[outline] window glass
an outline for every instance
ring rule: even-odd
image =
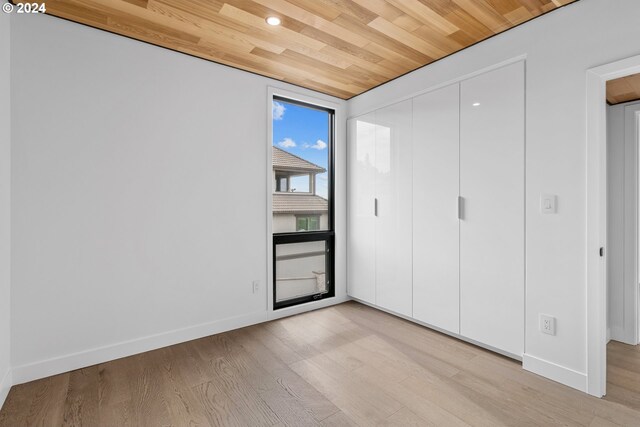
[[[297,216],[297,222],[296,231],[316,231],[320,230],[320,217],[317,215],[310,216]]]
[[[334,236],[332,216],[333,197],[331,193],[333,186],[332,166],[334,111],[296,101],[274,97],[272,105],[273,110],[272,137],[272,191],[273,269],[273,310],[336,296],[333,281],[335,265],[334,254]]]
[[[313,231],[327,230],[329,225],[329,169],[331,114],[327,111],[278,99],[273,101],[273,143],[272,152],[274,183],[273,194],[273,233],[287,233],[301,231]],[[312,213],[311,220],[300,218]]]
[[[282,244],[276,246],[276,276],[275,280],[276,290],[276,302],[313,295],[322,294],[328,292],[326,273],[327,261],[326,241],[314,241],[300,243]]]

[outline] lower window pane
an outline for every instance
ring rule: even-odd
[[[313,295],[326,293],[328,289],[326,269],[327,269],[327,253],[326,240],[308,242],[280,244],[276,245],[275,255],[276,259],[275,296],[276,303],[284,301]]]

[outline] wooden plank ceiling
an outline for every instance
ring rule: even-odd
[[[609,81],[607,82],[606,95],[608,103],[612,105],[631,101],[640,100],[640,73],[639,73]]]
[[[399,76],[576,0],[46,0],[46,13],[195,56],[347,99]],[[266,16],[277,16],[283,21],[279,27],[268,26],[265,21]]]

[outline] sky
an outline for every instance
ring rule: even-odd
[[[329,116],[327,112],[304,107],[282,101],[273,101],[273,145],[322,167],[328,170],[328,148]],[[317,195],[327,198],[328,193],[328,177],[326,173],[317,175],[316,179]],[[293,178],[292,187],[297,188],[304,188],[308,186]]]

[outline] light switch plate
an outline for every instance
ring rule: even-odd
[[[557,214],[557,196],[550,194],[542,194],[540,198],[540,209],[541,213],[546,214]]]

